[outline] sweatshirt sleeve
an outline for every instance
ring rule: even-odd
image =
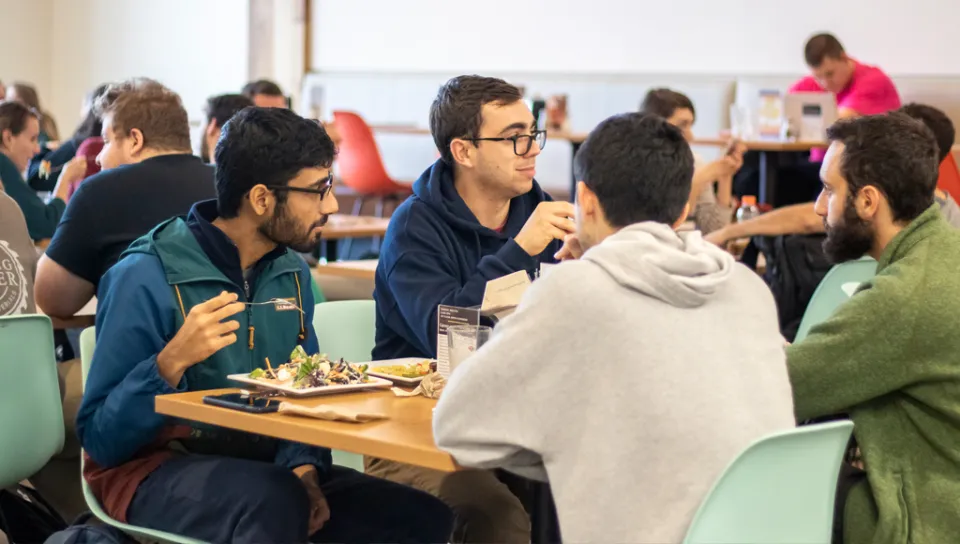
[[[573,353],[577,353],[577,339],[584,333],[576,328],[583,320],[557,318],[591,311],[589,298],[584,291],[589,284],[575,274],[575,268],[592,265],[572,262],[560,265],[533,283],[515,312],[496,327],[490,341],[457,368],[446,385],[433,417],[434,437],[439,448],[450,453],[462,466],[480,468],[502,468],[529,478],[545,479],[542,457],[549,455],[542,438],[559,424],[576,425],[567,409],[584,405],[580,385],[561,369],[546,367],[554,361],[570,360]],[[558,337],[571,340],[558,343]]]
[[[897,280],[889,276],[877,276],[836,310],[833,316],[813,328],[804,340],[786,348],[788,372],[793,391],[796,416],[799,421],[822,416],[844,413],[853,407],[892,392],[922,378],[911,365],[904,363],[922,341],[916,330],[918,306],[912,293],[905,293]]]
[[[274,460],[275,464],[291,469],[306,465],[312,465],[316,467],[321,482],[327,478],[332,461],[331,453],[328,448],[316,447],[294,442],[280,440]],[[308,354],[318,353],[319,349],[317,337],[313,324],[315,309],[314,297],[311,289],[303,288],[312,281],[309,269],[304,261],[300,274],[301,292],[307,338],[301,344]]]
[[[174,389],[160,376],[156,361],[157,356],[175,332],[173,297],[156,256],[134,255],[122,260],[105,275],[98,292],[98,310],[96,320],[97,343],[77,420],[77,432],[83,447],[97,464],[109,468],[126,462],[140,449],[152,442],[167,421],[167,417],[154,412],[155,395],[186,391],[186,377]]]
[[[394,264],[386,273],[386,281],[395,299],[400,312],[414,336],[405,339],[423,353],[436,353],[437,306],[441,304],[463,307],[475,306],[482,303],[486,282],[522,270],[533,272],[539,265],[538,259],[527,254],[512,238],[496,253],[482,257],[478,263],[476,272],[464,281],[459,278],[450,255],[444,253],[440,247],[431,247],[423,240],[417,240],[416,245],[401,253]]]
[[[25,181],[17,173],[16,177],[9,175],[4,176],[3,182],[4,188],[8,195],[16,201],[24,214],[30,235],[33,240],[38,240],[52,237],[66,206],[65,202],[58,198],[52,199],[49,204],[43,202],[41,198],[37,196],[36,192],[28,187]]]

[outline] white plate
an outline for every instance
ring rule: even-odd
[[[358,363],[368,365],[368,375],[384,378],[398,384],[409,385],[414,386],[420,383],[424,377],[408,378],[382,373],[375,371],[378,367],[398,365],[410,365],[425,361],[435,362],[435,359],[417,358],[401,358],[399,359],[385,360],[362,363]]]
[[[326,395],[356,391],[379,388],[388,388],[393,385],[391,381],[372,376],[368,377],[370,381],[366,383],[343,385],[332,385],[321,387],[298,389],[288,385],[282,385],[266,382],[251,378],[246,374],[227,375],[227,379],[263,388],[277,390],[291,396],[297,396],[301,397],[310,396]]]

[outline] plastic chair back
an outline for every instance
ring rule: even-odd
[[[805,426],[767,436],[752,444],[735,459],[714,485],[697,512],[685,538],[685,544],[831,544],[835,493],[841,463],[853,426],[851,421],[838,421],[824,424]]]
[[[859,285],[876,275],[877,262],[869,257],[859,260],[842,263],[833,267],[822,280],[815,291],[805,312],[794,341],[798,342],[805,338],[812,327],[829,318],[838,307],[851,297]]]
[[[949,194],[955,200],[960,200],[960,168],[952,152],[940,164],[937,188]]]
[[[64,439],[64,425],[51,320],[45,315],[16,315],[0,317],[0,371],[4,377],[0,382],[0,444],[0,488],[8,487],[35,474],[56,454],[62,450]]]
[[[371,360],[371,353],[375,343],[375,302],[371,300],[329,301],[316,306],[313,323],[317,336],[320,352],[325,353],[332,359],[343,358],[350,362],[366,362]]]
[[[340,177],[345,185],[360,195],[386,195],[410,191],[409,187],[396,182],[387,174],[371,128],[357,113],[342,111],[334,111],[333,115],[335,124],[342,137],[337,156],[337,165]]]
[[[102,508],[85,479],[81,477],[83,494],[87,505],[93,515],[103,522],[119,529],[126,533],[140,537],[149,542],[168,542],[176,544],[205,544],[201,541],[152,529],[135,526],[117,521],[110,517]],[[81,332],[80,339],[80,346],[82,370],[82,382],[85,386],[95,347],[95,329],[91,327]],[[84,456],[81,452],[81,475],[83,471]]]

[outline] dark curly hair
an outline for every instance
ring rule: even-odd
[[[848,183],[848,195],[852,196],[868,185],[875,187],[884,194],[890,205],[895,221],[906,222],[912,221],[932,205],[939,172],[938,147],[932,131],[923,123],[904,113],[894,112],[884,115],[867,116],[838,121],[827,130],[828,140],[844,144],[839,170]]]
[[[447,165],[454,165],[450,145],[455,138],[479,138],[479,131],[482,124],[482,106],[491,103],[502,105],[512,104],[524,98],[519,88],[500,79],[475,75],[463,75],[448,80],[439,90],[430,110],[429,117],[431,132],[442,159]]]
[[[330,168],[337,152],[333,143],[320,123],[306,119],[287,109],[250,107],[242,110],[233,116],[223,127],[215,151],[216,172],[215,176],[219,216],[232,219],[238,215],[244,198],[255,185],[286,185],[304,168]],[[284,190],[276,193],[279,204],[285,203],[286,196]]]

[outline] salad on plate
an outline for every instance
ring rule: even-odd
[[[248,375],[249,378],[266,383],[287,386],[297,389],[306,389],[339,385],[353,385],[367,383],[371,381],[367,373],[369,366],[365,364],[359,365],[348,363],[341,358],[337,361],[331,361],[326,354],[307,355],[303,347],[298,345],[291,353],[289,362],[281,365],[274,369],[267,360],[267,369],[256,369]]]

